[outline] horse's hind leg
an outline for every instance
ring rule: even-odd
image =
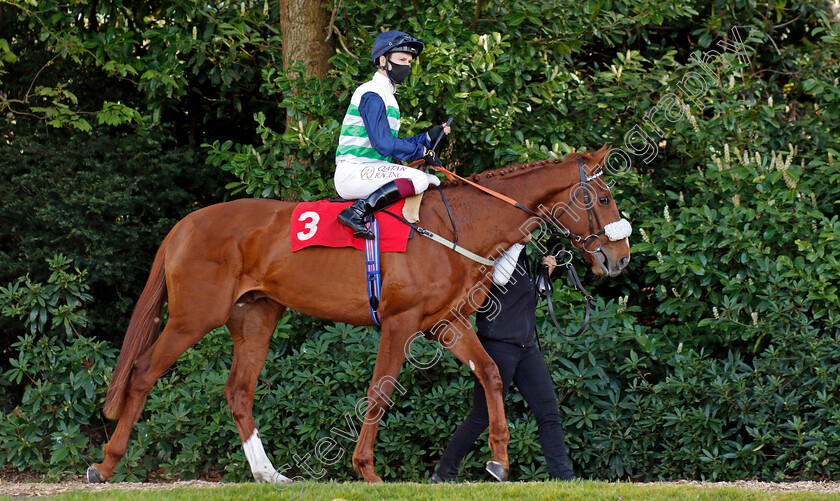
[[[126,390],[124,405],[116,428],[108,443],[104,447],[105,457],[102,463],[92,465],[88,471],[88,482],[102,482],[110,479],[118,462],[125,456],[131,431],[141,412],[148,394],[157,380],[185,351],[196,343],[213,328],[221,325],[225,320],[220,320],[216,326],[187,326],[170,317],[170,321],[156,341],[139,357],[132,371]],[[203,324],[208,323],[205,318]]]
[[[225,389],[225,395],[231,409],[253,476],[256,481],[280,483],[290,480],[276,471],[266,454],[252,415],[252,407],[257,379],[265,363],[272,335],[285,307],[267,298],[263,298],[252,302],[234,306],[227,324],[233,338],[234,346],[234,355],[230,373]]]

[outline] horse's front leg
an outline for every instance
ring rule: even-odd
[[[405,390],[397,384],[397,376],[406,357],[404,345],[411,333],[405,327],[419,324],[414,316],[403,314],[388,318],[383,321],[378,352],[371,384],[368,390],[366,399],[367,409],[353,455],[353,468],[364,477],[364,481],[374,483],[383,481],[376,473],[373,462],[373,447],[380,421],[391,402],[390,398],[396,385],[404,394]]]
[[[486,465],[487,471],[499,481],[506,481],[509,477],[509,460],[507,450],[510,436],[507,425],[503,403],[503,384],[497,366],[481,345],[474,330],[459,323],[452,322],[451,329],[444,330],[438,335],[434,337],[474,373],[484,389],[488,407],[489,423],[489,444],[494,457]],[[453,335],[461,335],[456,339],[452,339]]]

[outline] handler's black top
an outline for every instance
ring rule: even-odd
[[[484,305],[476,315],[477,334],[479,338],[507,342],[523,347],[530,347],[535,345],[536,304],[537,298],[535,282],[530,269],[530,264],[524,248],[519,255],[516,268],[507,284],[501,287],[493,284]],[[486,304],[492,301],[497,305]]]

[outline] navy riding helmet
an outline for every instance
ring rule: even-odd
[[[416,57],[420,55],[424,47],[423,43],[411,36],[403,32],[397,31],[388,31],[379,34],[374,42],[371,55],[371,61],[376,68],[379,57],[390,52],[405,52],[413,54]]]

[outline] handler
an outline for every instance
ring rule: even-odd
[[[398,137],[400,122],[399,106],[395,98],[396,85],[403,83],[410,74],[412,61],[423,51],[424,43],[401,31],[389,31],[379,34],[372,45],[371,62],[377,70],[372,79],[356,88],[343,121],[336,156],[335,188],[342,198],[357,200],[339,214],[338,221],[354,231],[354,236],[373,240],[373,233],[363,224],[366,216],[400,199],[425,191],[431,185],[440,185],[438,177],[414,168],[390,162],[392,158],[399,160],[412,160],[423,158],[428,165],[440,166],[441,162],[430,148],[442,135],[451,132],[446,124],[432,126],[427,132],[407,138]]]
[[[493,284],[488,300],[492,297],[500,303],[495,316],[489,319],[485,311],[494,309],[482,307],[476,317],[477,335],[487,353],[497,365],[503,386],[503,397],[507,394],[510,384],[514,382],[536,418],[541,446],[552,479],[571,480],[575,478],[566,450],[554,385],[542,353],[535,344],[537,287],[530,271],[530,264],[523,247],[531,239],[529,234],[521,243],[515,244],[498,259],[493,274]],[[473,375],[476,382],[473,392],[473,407],[466,419],[456,430],[437,467],[430,479],[430,483],[455,482],[462,461],[477,439],[489,425],[488,410],[484,391]],[[543,260],[552,272],[557,263],[552,255]]]

